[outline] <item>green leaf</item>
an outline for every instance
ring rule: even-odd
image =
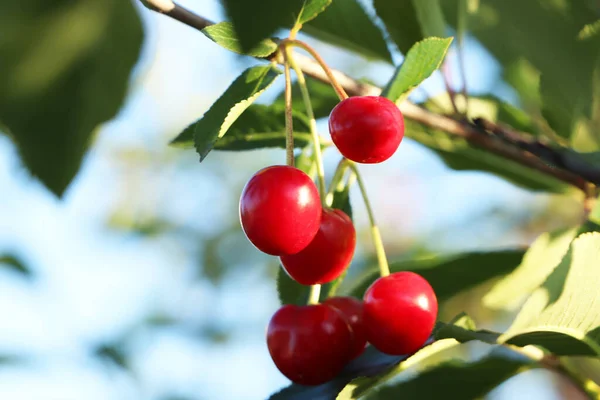
[[[321,40],[357,53],[370,59],[376,59],[391,63],[392,59],[386,43],[382,33],[357,0],[336,0],[322,13],[315,19],[304,25],[303,31]]]
[[[129,365],[126,352],[121,343],[111,343],[99,345],[94,351],[94,355],[98,358],[102,360],[126,370],[129,369]]]
[[[597,270],[600,263],[600,232],[582,234],[572,242],[571,247],[560,263],[548,277],[544,283],[529,298],[506,333],[500,337],[500,341],[518,346],[537,345],[545,348],[556,355],[600,355],[600,291],[600,275]]]
[[[230,21],[232,22],[236,35],[239,39],[240,47],[243,53],[246,53],[257,46],[261,41],[267,38],[275,32],[280,27],[290,27],[297,19],[304,4],[304,0],[262,0],[258,1],[236,0],[220,0]]]
[[[305,146],[299,154],[295,156],[295,167],[306,173],[308,175],[313,179],[314,179],[316,172],[316,168],[312,154],[312,146]]]
[[[293,384],[272,395],[268,400],[328,400],[335,399],[338,393],[350,382],[354,379],[360,377],[373,377],[386,372],[408,358],[408,356],[392,356],[380,352],[370,345],[361,356],[350,362],[338,376],[331,381],[321,385],[315,386],[305,386]]]
[[[578,34],[578,36],[577,36],[579,40],[587,40],[599,34],[600,34],[600,19],[599,19],[592,23],[590,23],[585,25]]]
[[[378,17],[383,21],[390,36],[402,53],[406,54],[411,47],[417,42],[425,38],[422,32],[412,0],[374,0],[374,6]]]
[[[392,272],[405,271],[413,271],[427,279],[432,286],[440,303],[441,303],[458,293],[498,276],[503,275],[511,271],[519,264],[524,252],[520,250],[505,250],[501,251],[481,252],[466,253],[453,256],[439,257],[432,257],[424,259],[394,262],[389,265]],[[378,276],[378,272],[371,268],[351,291],[352,296],[361,298],[368,287]]]
[[[18,258],[12,255],[6,254],[4,255],[0,255],[0,268],[7,268],[12,270],[27,278],[31,278],[33,275],[32,271]]]
[[[193,140],[200,157],[201,162],[213,148],[218,139],[222,138],[239,117],[273,82],[281,72],[271,65],[250,67],[246,70],[233,82],[225,92],[210,108],[203,117],[189,126],[173,140],[172,144],[184,146]]]
[[[449,324],[438,323],[434,332],[435,340],[453,339],[461,343],[463,343],[475,340],[490,344],[497,344],[500,333],[487,330],[477,330],[474,322],[467,314],[463,313],[457,316]]]
[[[509,378],[527,369],[535,367],[533,362],[522,357],[513,358],[500,352],[492,352],[478,361],[467,361],[456,359],[442,363],[419,374],[413,378],[378,390],[365,398],[369,400],[383,400],[400,399],[404,400],[417,399],[441,399],[450,396],[454,400],[469,400],[480,398]]]
[[[492,94],[487,94],[480,96],[469,96],[468,101],[467,117],[471,120],[478,118],[482,118],[508,125],[520,131],[532,133],[536,132],[537,128],[534,124],[532,117],[522,109],[506,102]],[[446,92],[442,94],[429,99],[423,104],[427,109],[440,114],[452,114],[454,111],[451,101]]]
[[[321,13],[332,3],[332,0],[306,0],[303,8],[298,19],[298,24],[304,24],[318,16]]]
[[[524,299],[543,283],[562,260],[577,232],[577,228],[552,232],[546,232],[538,237],[525,254],[520,265],[511,273],[498,282],[484,298],[483,303],[489,308],[515,310],[521,305]]]
[[[352,207],[350,201],[350,189],[347,184],[343,188],[334,190],[333,195],[333,199],[331,204],[331,208],[342,210],[345,213],[352,219],[353,215]]]
[[[279,300],[282,305],[287,304],[304,305],[307,303],[310,287],[302,285],[291,278],[280,265],[277,272],[277,281],[276,281]]]
[[[232,22],[222,22],[202,29],[202,33],[211,40],[228,50],[237,53],[257,57],[265,57],[270,55],[276,51],[278,46],[272,39],[265,39],[259,42],[256,46],[245,52],[242,49],[240,42],[234,30]]]
[[[446,24],[439,0],[413,0],[413,5],[416,12],[416,15],[421,27],[421,29],[425,37],[429,37],[433,36],[442,37],[446,37]]]
[[[439,68],[445,56],[452,41],[452,38],[440,39],[442,38],[428,38],[415,44],[409,51],[403,63],[398,69],[382,93],[382,95],[395,102],[407,96],[409,92],[421,83]]]
[[[405,120],[405,135],[411,138],[435,151],[443,160],[448,167],[457,170],[475,170],[488,172],[505,179],[516,185],[529,190],[562,193],[570,189],[567,185],[552,177],[502,157],[490,153],[470,145],[467,141],[461,138],[452,137],[444,132],[431,129],[413,121]]]
[[[353,217],[352,207],[350,201],[350,188],[347,184],[342,188],[337,188],[333,193],[333,199],[331,204],[331,208],[341,210],[352,219]],[[340,276],[333,281],[323,285],[321,291],[320,299],[323,300],[329,297],[335,296],[339,287],[347,275],[348,267]]]
[[[507,79],[517,90],[523,102],[529,101],[533,98],[531,88],[537,86],[532,79],[527,85],[523,85],[525,80],[517,74],[515,83],[515,71],[527,65],[533,75],[542,76],[541,104],[528,103],[532,114],[539,114],[542,109],[552,129],[564,137],[568,138],[575,134],[581,119],[589,121],[594,109],[592,105],[593,76],[600,51],[600,36],[593,36],[587,40],[578,39],[582,26],[595,22],[597,14],[592,2],[580,1],[532,1],[508,0],[504,1],[482,0],[478,12],[469,18],[470,31],[492,54],[503,65]],[[442,4],[450,22],[455,25],[457,0],[445,0]],[[597,148],[579,147],[591,152]]]
[[[132,2],[119,0],[96,1],[92,0],[63,1],[59,0],[0,1],[0,95],[0,119],[17,146],[25,166],[53,192],[60,196],[78,171],[83,157],[91,141],[93,132],[100,124],[113,118],[120,108],[127,93],[130,72],[139,56],[143,35],[141,22]]]
[[[285,119],[285,108],[274,106],[270,106],[253,104],[246,110],[240,116],[232,125],[225,136],[221,137],[216,143],[214,149],[217,150],[226,150],[233,151],[248,150],[271,147],[276,147],[285,148],[286,144]],[[303,147],[311,143],[311,136],[309,130],[308,121],[306,116],[296,113],[293,118],[294,136],[294,147]]]
[[[339,103],[339,99],[331,85],[306,76],[307,87],[311,97],[311,104],[313,108],[313,112],[316,119],[328,117],[334,107]],[[292,95],[293,109],[305,115],[306,115],[306,110],[297,81],[292,86]],[[284,92],[283,90],[275,100],[274,105],[285,106]]]

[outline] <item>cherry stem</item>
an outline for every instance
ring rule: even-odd
[[[319,304],[320,295],[321,289],[321,285],[319,284],[314,284],[316,285],[311,285],[310,290],[308,301],[308,304],[311,305]]]
[[[325,176],[322,157],[320,138],[317,129],[316,121],[309,93],[304,75],[301,69],[296,64],[292,53],[287,53],[287,59],[291,67],[293,68],[297,75],[298,86],[299,85],[306,111],[307,116],[309,120],[309,127],[312,138],[314,149],[314,154],[317,172],[317,177],[319,190],[322,206],[326,206],[325,200],[326,194]]]
[[[283,46],[290,45],[301,48],[310,54],[321,67],[327,76],[332,86],[341,100],[348,98],[347,94],[343,88],[339,83],[335,77],[332,71],[320,55],[316,51],[316,50],[306,43],[302,41],[293,39],[284,39],[281,43]]]
[[[374,214],[369,200],[364,182],[355,163],[351,161],[347,160],[346,163],[355,175],[366,207],[371,228],[372,238],[375,248],[379,266],[380,274],[382,277],[390,275],[389,267],[380,232],[375,220]]]
[[[294,166],[294,149],[293,126],[292,101],[292,92],[291,77],[289,61],[289,54],[286,46],[280,48],[284,58],[285,84],[285,89],[284,93],[285,99],[285,118],[286,140],[286,163],[290,166]]]

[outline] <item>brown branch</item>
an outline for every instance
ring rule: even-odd
[[[399,106],[405,117],[428,127],[441,130],[451,135],[463,138],[473,145],[497,155],[533,169],[579,188],[585,192],[588,188],[589,182],[600,184],[600,172],[572,154],[567,158],[563,153],[537,143],[529,146],[522,145],[527,142],[521,138],[519,133],[509,128],[498,129],[497,125],[482,125],[480,119],[478,124],[469,121],[459,120],[443,115],[433,113],[408,101],[405,101]],[[212,24],[209,20],[197,15],[169,0],[141,0],[146,7],[169,16],[187,25],[200,30]],[[377,95],[381,94],[381,89],[375,86],[357,81],[340,71],[332,70],[333,75],[349,95]],[[319,65],[309,57],[299,54],[294,57],[298,65],[305,74],[324,82],[329,82],[327,75]],[[540,157],[541,149],[546,153],[546,157]],[[516,140],[505,140],[509,137]]]

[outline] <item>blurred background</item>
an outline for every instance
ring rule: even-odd
[[[270,361],[264,338],[267,321],[279,305],[274,280],[278,266],[276,260],[259,252],[246,241],[238,222],[238,200],[243,185],[257,169],[286,161],[283,149],[239,153],[214,152],[200,165],[195,151],[170,148],[167,143],[205,111],[243,69],[257,62],[225,51],[194,30],[168,18],[139,7],[146,34],[142,55],[131,77],[129,96],[117,117],[100,128],[78,174],[61,201],[26,172],[9,137],[0,136],[0,358],[0,398],[15,400],[106,400],[129,399],[176,400],[263,399],[288,383]],[[431,254],[450,254],[466,250],[518,248],[529,245],[539,233],[576,224],[581,220],[581,205],[571,196],[530,193],[488,173],[451,171],[432,151],[407,138],[393,158],[377,166],[361,166],[391,260]],[[517,100],[511,88],[502,82],[500,65],[474,39],[467,37],[464,55],[470,94],[493,94],[511,103]],[[491,399],[571,399],[569,385],[545,371],[529,371],[510,380],[489,394]],[[393,66],[366,60],[308,38],[331,66],[383,86],[393,72]],[[479,300],[490,283],[453,298],[443,309],[440,318],[446,320],[466,310],[484,327],[506,327],[512,317],[478,308]],[[373,256],[365,212],[360,198],[354,190],[351,195],[360,242],[350,277],[371,266]],[[215,22],[225,19],[216,0],[180,0],[180,4]],[[435,95],[444,102],[444,84],[438,72],[411,96],[417,103]],[[325,156],[329,178],[340,156],[330,149]],[[259,101],[269,102],[283,90],[281,79]],[[460,87],[458,67],[452,68],[451,82]],[[321,133],[328,138],[326,121],[318,121]],[[474,346],[465,348],[475,355],[481,350]],[[456,64],[454,49],[447,56]]]

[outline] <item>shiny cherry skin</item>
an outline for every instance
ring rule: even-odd
[[[363,319],[363,304],[360,300],[353,297],[331,297],[324,301],[323,304],[334,308],[341,312],[348,324],[349,324],[353,334],[353,343],[349,358],[354,359],[363,353],[367,344],[366,336]]]
[[[343,156],[358,163],[380,163],[391,157],[399,147],[404,135],[404,121],[402,113],[393,102],[383,97],[375,96],[358,96],[348,98],[340,102],[332,111],[329,118],[329,130],[334,143]]]
[[[340,312],[328,306],[321,304],[304,306],[286,305],[279,309],[272,317],[269,323],[267,333],[267,345],[272,359],[280,372],[293,382],[303,385],[316,385],[324,383],[334,378],[342,369],[349,359],[349,353],[352,346],[352,333],[349,326]]]
[[[240,218],[242,227],[247,237],[254,246],[265,253],[272,255],[294,254],[304,249],[313,239],[318,232],[321,220],[322,209],[317,188],[309,176],[300,170],[289,166],[272,166],[263,169],[256,173],[248,182],[243,190],[240,201]]]
[[[368,342],[383,353],[394,355],[412,354],[423,346],[432,332],[436,321],[438,306],[435,294],[429,283],[418,274],[407,271],[402,271],[377,279],[367,290],[364,295],[364,325]]]
[[[351,220],[343,211],[335,209],[324,209],[322,212],[320,226],[316,235],[308,246],[296,254],[280,256],[283,268],[292,279],[304,285],[323,284],[332,281],[341,275],[350,263],[354,254],[356,243],[356,234],[354,226]]]

